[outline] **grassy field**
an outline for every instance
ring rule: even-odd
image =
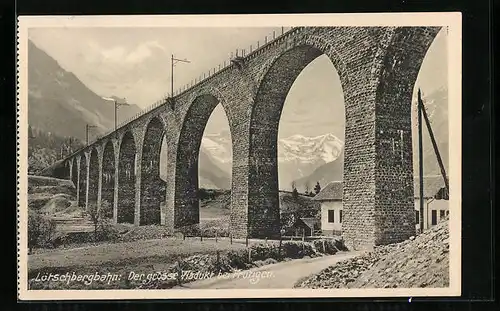
[[[101,289],[134,288],[139,285],[129,280],[130,274],[141,275],[149,275],[166,271],[177,261],[196,255],[214,255],[218,252],[222,255],[229,251],[246,249],[245,240],[234,240],[231,245],[229,238],[210,239],[188,238],[184,239],[166,238],[157,240],[138,241],[109,244],[63,250],[53,250],[49,252],[29,255],[28,264],[29,289]],[[36,281],[44,275],[55,274],[62,275],[66,273],[80,275],[109,274],[118,276],[118,279],[110,283],[95,282],[91,284],[84,284],[80,282],[73,282],[69,284],[53,281]],[[263,241],[257,240],[249,240],[249,246]]]
[[[234,241],[231,245],[229,239],[218,239],[217,243],[212,239],[205,239],[201,242],[199,238],[186,238],[186,240],[171,238],[164,238],[166,239],[127,242],[111,244],[103,244],[95,246],[85,247],[80,248],[54,251],[30,255],[28,262],[29,271],[37,271],[48,268],[62,270],[69,270],[81,267],[92,266],[111,265],[137,265],[146,262],[149,264],[160,263],[171,263],[180,257],[184,257],[196,254],[205,254],[234,249],[245,248],[244,241]]]

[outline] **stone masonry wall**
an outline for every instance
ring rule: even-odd
[[[112,219],[113,215],[115,184],[115,158],[114,149],[112,141],[108,141],[104,146],[102,176],[103,174],[102,181],[101,201],[109,204],[108,210],[106,216]]]
[[[142,173],[141,178],[141,197],[140,220],[140,225],[160,224],[160,204],[165,201],[166,188],[163,181],[160,177],[160,154],[162,142],[162,138],[164,135],[164,127],[161,121],[157,118],[153,118],[147,126],[143,147],[143,154],[141,166]]]
[[[117,205],[118,206],[117,215],[117,219],[118,223],[134,223],[135,199],[135,159],[136,153],[135,148],[135,144],[133,136],[130,132],[127,132],[123,138],[120,147],[120,154],[118,163],[119,169],[118,181],[119,181]]]

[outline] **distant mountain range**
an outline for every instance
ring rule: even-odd
[[[62,136],[72,136],[83,141],[85,137],[85,124],[98,126],[96,131],[101,133],[114,126],[114,105],[112,101],[104,99],[89,89],[72,73],[61,68],[57,62],[29,41],[28,63],[29,87],[29,124],[33,127]],[[279,186],[283,190],[290,190],[293,181],[300,193],[308,186],[310,191],[318,181],[322,186],[334,180],[342,180],[344,157],[344,142],[331,133],[312,137],[297,135],[278,139]],[[202,141],[199,158],[199,179],[200,187],[209,188],[230,189],[231,183],[232,150],[230,132],[222,131],[216,134],[205,134]],[[424,100],[445,166],[448,164],[448,129],[447,90],[443,88],[424,96]],[[424,126],[424,166],[425,174],[439,174],[439,169],[426,128]],[[132,104],[128,106],[121,106],[118,111],[118,121],[125,120],[141,110],[138,106]],[[417,138],[414,135],[414,169],[418,173]],[[164,156],[161,160],[161,176],[165,178],[166,159]],[[332,124],[345,124],[343,119],[336,120],[332,115]]]
[[[71,136],[84,141],[86,137],[86,123],[98,127],[92,129],[89,135],[91,139],[97,133],[102,133],[114,126],[114,101],[104,99],[92,91],[85,85],[72,73],[65,70],[51,57],[29,40],[28,43],[28,122],[33,127],[62,136]],[[120,106],[117,115],[118,123],[138,113],[141,109],[132,103],[126,106]],[[114,94],[104,94],[109,97]]]
[[[332,181],[342,180],[343,176],[344,154],[344,143],[331,133],[318,136],[310,137],[295,135],[278,140],[278,165],[280,190],[290,190],[293,181],[299,192],[304,192],[307,186],[310,191],[318,181],[322,186]],[[448,172],[448,113],[447,88],[440,88],[422,97],[429,117],[434,135],[445,167]],[[219,184],[229,184],[232,158],[231,149],[231,140],[229,132],[222,132],[204,137],[201,149],[208,156],[207,163],[210,159],[210,166],[216,167]],[[430,175],[440,174],[440,170],[427,128],[423,124],[423,143],[424,175]],[[413,151],[414,175],[418,176],[418,143],[416,113],[413,124]],[[226,174],[228,182],[222,182],[224,173]],[[200,159],[200,170],[203,166]]]

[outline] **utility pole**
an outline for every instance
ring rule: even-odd
[[[86,124],[86,144],[88,147],[89,143],[89,129],[92,128],[97,128],[95,127],[97,126],[93,125]]]
[[[114,103],[114,129],[116,132],[117,126],[117,111],[120,106],[128,106],[129,104],[127,103],[125,98],[124,97],[124,102],[117,102],[119,101],[115,98],[109,97],[101,97],[106,100],[113,101]]]
[[[183,60],[174,58],[174,56],[172,53],[171,58],[171,97],[173,97],[174,91],[174,65],[178,62],[190,63],[191,62],[186,59]]]
[[[437,145],[431,126],[423,101],[421,97],[420,91],[419,90],[418,97],[418,103],[423,115],[424,119],[426,123],[426,126],[430,136],[431,140],[437,159],[439,165],[446,189],[447,193],[449,193],[449,184],[444,165]]]
[[[118,103],[116,99],[114,101],[114,129],[116,132],[117,126],[117,111],[120,106],[126,106],[129,104],[125,102],[123,103]]]
[[[420,206],[419,210],[420,218],[420,233],[423,233],[424,229],[424,203],[423,199],[424,195],[423,193],[424,189],[423,182],[423,152],[422,129],[422,107],[420,103],[421,101],[421,92],[419,88],[418,93],[418,102],[417,106],[418,116],[418,141],[419,163],[419,200]]]

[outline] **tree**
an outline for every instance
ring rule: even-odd
[[[30,208],[28,211],[28,250],[30,254],[33,248],[33,247],[37,247],[44,246],[51,243],[55,233],[56,233],[56,224],[54,220],[49,218],[42,215],[37,211]]]
[[[110,213],[112,213],[111,206],[107,200],[102,200],[100,209],[95,202],[89,203],[88,210],[87,212],[94,226],[94,237],[95,241],[98,241],[100,237],[106,239],[112,237],[113,232],[112,227],[108,220]]]
[[[319,181],[318,181],[315,186],[314,188],[314,192],[317,194],[321,191],[321,187]]]
[[[309,182],[306,182],[304,188],[305,186],[305,193],[307,196],[310,190]]]

